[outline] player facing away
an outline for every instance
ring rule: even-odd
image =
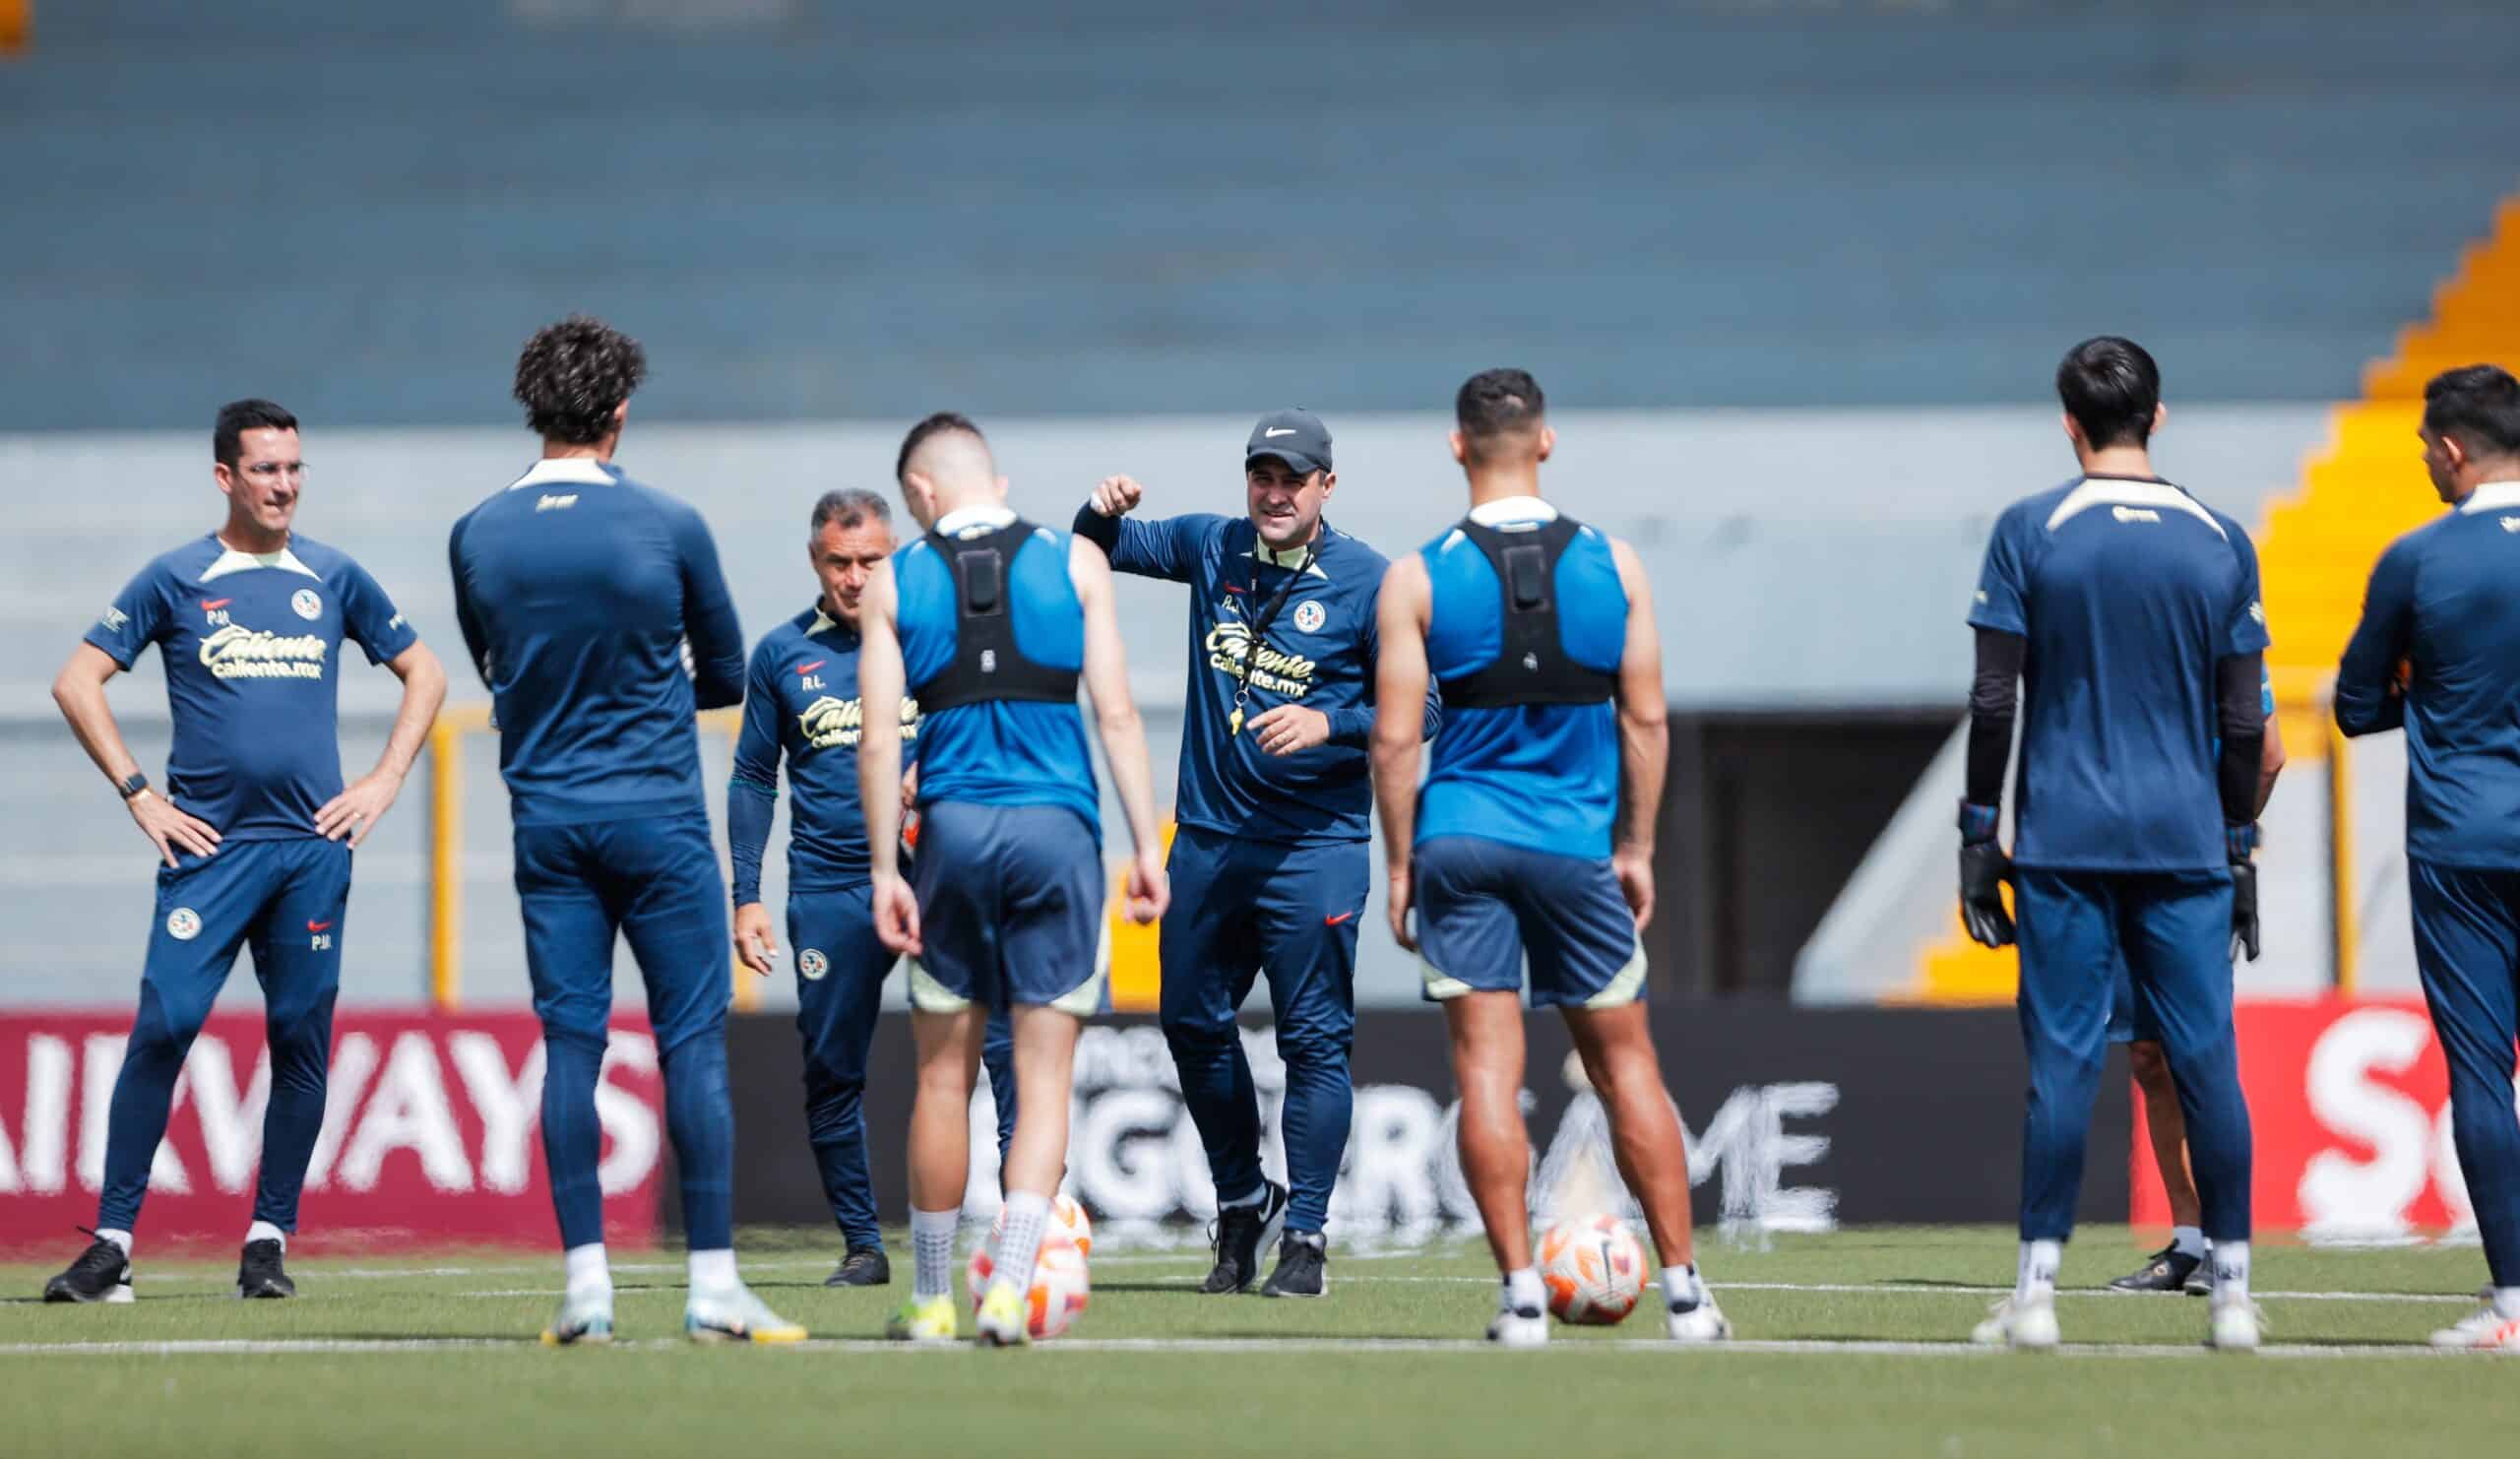
[[[862,1100],[883,984],[898,957],[876,937],[871,915],[865,824],[859,806],[855,756],[863,730],[857,684],[858,619],[866,581],[896,548],[886,500],[864,490],[833,490],[819,498],[809,519],[809,558],[820,589],[813,604],[767,634],[752,653],[727,802],[735,946],[742,963],[764,977],[772,973],[780,950],[760,889],[763,857],[773,825],[782,760],[791,786],[788,931],[796,952],[798,1030],[803,1042],[806,1126],[825,1193],[847,1248],[826,1286],[884,1286],[891,1280],[868,1165]],[[1003,1135],[1011,1135],[1014,1103],[1010,1033],[1002,1015],[990,1021],[985,1053]],[[915,750],[916,702],[905,701],[896,726],[900,742]]]
[[[449,545],[459,621],[473,662],[494,698],[502,774],[511,794],[515,867],[535,1007],[545,1036],[541,1135],[565,1258],[564,1300],[542,1339],[549,1344],[610,1341],[615,1303],[603,1240],[597,1088],[607,1042],[615,938],[626,935],[641,972],[660,1054],[689,1248],[685,1332],[696,1341],[796,1342],[805,1331],[771,1312],[738,1279],[731,1240],[732,1133],[724,1036],[730,930],[702,784],[694,710],[733,705],[743,696],[744,648],[711,535],[696,510],[610,464],[646,361],[637,343],[593,319],[575,316],[536,333],[519,358],[513,391],[544,446],[542,460],[455,524]]]
[[[968,1174],[969,1109],[989,1009],[1011,1012],[1018,1119],[1003,1171],[1006,1198],[991,1281],[977,1311],[977,1340],[992,1347],[1026,1343],[1028,1296],[1050,1202],[1064,1172],[1073,1058],[1081,1018],[1100,1007],[1107,962],[1099,795],[1076,693],[1081,674],[1134,845],[1125,893],[1133,921],[1155,921],[1166,900],[1143,728],[1129,693],[1106,560],[1095,545],[1023,521],[1004,505],[1006,485],[978,429],[960,414],[932,414],[906,436],[896,470],[910,512],[927,532],[876,571],[863,596],[859,686],[867,721],[888,724],[908,693],[921,705],[920,833],[912,886],[898,864],[900,743],[889,735],[860,740],[857,771],[867,823],[875,924],[886,946],[913,956],[910,987],[918,1071],[910,1137],[914,1294],[887,1326],[893,1338],[950,1343],[959,1331],[951,1290],[953,1241]]]
[[[1526,1044],[1517,994],[1528,959],[1531,1003],[1558,1008],[1608,1116],[1618,1171],[1643,1207],[1660,1258],[1669,1336],[1691,1344],[1728,1338],[1730,1327],[1694,1267],[1686,1155],[1676,1111],[1664,1083],[1643,1001],[1647,968],[1638,935],[1654,912],[1652,854],[1668,742],[1658,632],[1642,564],[1629,545],[1560,513],[1540,496],[1540,469],[1556,442],[1537,381],[1519,369],[1476,374],[1458,392],[1451,451],[1467,475],[1472,508],[1462,521],[1388,571],[1381,596],[1373,779],[1386,841],[1392,931],[1423,961],[1425,995],[1445,1007],[1460,1100],[1462,1165],[1504,1281],[1488,1339],[1513,1348],[1547,1340],[1546,1297],[1533,1258],[1526,1190],[1531,1151],[1520,1106]],[[1443,720],[1420,792],[1421,706],[1430,677],[1442,686]]]
[[[2482,1310],[2431,1336],[2439,1347],[2520,1353],[2520,1119],[2514,1112],[2514,1049],[2520,1034],[2520,381],[2496,366],[2475,365],[2443,372],[2427,383],[2421,425],[2426,471],[2450,513],[2393,542],[2371,572],[2362,618],[2344,653],[2335,688],[2336,724],[2350,736],[2404,727],[2407,762],[2406,850],[2414,941],[2425,996],[2449,1067],[2453,1145],[2483,1241],[2491,1284]]]
[[[2203,1236],[2201,1205],[2187,1158],[2185,1123],[2177,1102],[2176,1086],[2157,1028],[2137,1006],[2132,981],[2121,958],[2116,970],[2108,1042],[2126,1047],[2131,1075],[2142,1092],[2147,1140],[2173,1221],[2172,1240],[2149,1256],[2143,1266],[2110,1283],[2111,1290],[2138,1293],[2179,1293],[2200,1297],[2210,1294],[2209,1244]],[[2270,679],[2262,681],[2261,700],[2265,729],[2256,798],[2256,813],[2261,817],[2286,761]],[[2235,956],[2256,957],[2255,947],[2235,947]]]
[[[331,1033],[354,851],[393,804],[444,698],[445,671],[373,579],[346,554],[293,532],[305,476],[297,420],[271,401],[244,400],[221,407],[214,428],[214,477],[227,501],[223,526],[158,556],[131,580],[60,671],[52,692],[79,742],[113,785],[161,860],[137,1012],[109,1105],[102,1187],[92,1245],[43,1289],[46,1301],[130,1301],[132,1237],[186,1054],[242,947],[249,947],[266,1002],[271,1079],[255,1202],[239,1264],[239,1298],[293,1297],[283,1259],[325,1110]],[[402,701],[383,755],[366,777],[344,787],[337,730],[338,670],[346,639],[402,679]],[[108,708],[104,685],[155,643],[164,665],[173,734],[163,791],[150,787]]]
[[[1214,1177],[1219,1207],[1213,1267],[1200,1290],[1214,1294],[1246,1292],[1256,1280],[1260,1249],[1283,1228],[1278,1263],[1262,1290],[1270,1297],[1315,1297],[1326,1291],[1326,1216],[1352,1124],[1354,962],[1358,924],[1369,887],[1370,791],[1366,747],[1371,728],[1377,601],[1387,559],[1322,520],[1337,483],[1328,429],[1310,412],[1292,409],[1266,414],[1250,431],[1243,462],[1246,515],[1185,514],[1151,522],[1129,518],[1144,489],[1127,476],[1106,478],[1076,516],[1073,530],[1107,552],[1114,570],[1187,584],[1191,596],[1189,678],[1169,870],[1174,897],[1161,927],[1162,1024]],[[1259,1101],[1235,1017],[1264,969],[1287,1081],[1281,1124],[1292,1192],[1263,1176]],[[1430,696],[1425,711],[1428,733],[1438,714]]]
[[[2174,1079],[2213,1267],[2210,1344],[2226,1351],[2255,1348],[2260,1320],[2248,1297],[2251,1141],[2232,1019],[2234,954],[2258,952],[2253,848],[2264,732],[2265,630],[2254,548],[2240,526],[2154,474],[2147,443],[2163,417],[2156,362],[2132,341],[2103,336],[2073,347],[2055,377],[2081,476],[2009,507],[1995,527],[1969,620],[1978,638],[1965,798],[1960,806],[1962,913],[1971,936],[1991,947],[2014,940],[1998,884],[2011,880],[2019,909],[2019,1017],[2030,1072],[2025,1122],[2017,1287],[1973,1333],[1977,1342],[2042,1350],[2058,1343],[2053,1284],[2073,1219],[2120,961],[2131,981],[2136,1013],[2158,1032]],[[2019,679],[2022,731],[2013,860],[1994,839]]]

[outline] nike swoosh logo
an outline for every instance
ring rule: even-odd
[[[1296,428],[1287,427],[1285,428],[1270,428],[1263,431],[1264,438],[1271,438],[1297,433]]]
[[[220,599],[214,601],[206,600],[202,601],[202,606],[205,611],[216,610],[231,603],[232,599]]]
[[[333,923],[328,920],[308,920],[307,927],[310,933],[319,933],[329,928]]]
[[[1354,911],[1325,918],[1324,922],[1325,926],[1338,926],[1354,919],[1358,915]]]
[[[796,670],[800,675],[808,673],[824,666],[827,661],[819,660],[808,664],[798,666]]]

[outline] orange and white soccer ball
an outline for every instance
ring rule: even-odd
[[[1085,1310],[1091,1294],[1086,1255],[1075,1242],[1055,1231],[1044,1235],[1028,1299],[1028,1329],[1034,1340],[1046,1340],[1063,1334]],[[995,1273],[988,1245],[976,1249],[967,1268],[967,1285],[973,1309],[976,1312]]]
[[[1603,1215],[1562,1221],[1544,1231],[1538,1249],[1538,1263],[1551,1312],[1563,1323],[1611,1326],[1623,1320],[1638,1304],[1646,1280],[1647,1260],[1643,1245],[1622,1220]]]
[[[1092,1223],[1085,1210],[1075,1198],[1061,1192],[1052,1199],[1043,1237],[1044,1244],[1062,1236],[1077,1245],[1081,1254],[1090,1256],[1093,1240]],[[1002,1206],[990,1230],[986,1246],[993,1247],[1004,1230],[1005,1214]]]

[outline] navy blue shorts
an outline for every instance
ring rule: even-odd
[[[911,874],[920,913],[922,955],[911,964],[910,990],[914,1007],[924,1012],[955,1012],[969,1006],[1047,1005],[1082,1017],[1102,1010],[1108,960],[1101,850],[1096,832],[1073,809],[1047,805],[1002,806],[945,800],[922,807],[919,846]]]
[[[525,923],[528,965],[536,1009],[547,1033],[600,1043],[606,1038],[611,1006],[615,939],[626,936],[642,975],[660,1053],[669,1053],[687,1040],[722,1032],[730,991],[730,915],[707,815],[694,814],[554,825],[524,825],[514,828],[515,881]]]
[[[257,973],[274,1007],[329,1002],[337,988],[353,855],[346,843],[307,837],[282,840],[226,841],[210,856],[182,856],[179,866],[158,870],[155,915],[143,976],[168,1009],[182,1012],[178,1024],[197,1030],[230,972],[239,949],[251,945]]]
[[[1425,999],[1441,1002],[1472,991],[1520,989],[1528,961],[1530,1005],[1607,1009],[1638,1000],[1645,992],[1646,963],[1632,915],[1608,861],[1554,855],[1470,836],[1446,836],[1419,842],[1414,853],[1414,888]]]

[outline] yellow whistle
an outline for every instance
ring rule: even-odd
[[[1238,707],[1232,711],[1228,721],[1228,733],[1229,737],[1238,735],[1243,723],[1243,711]]]

